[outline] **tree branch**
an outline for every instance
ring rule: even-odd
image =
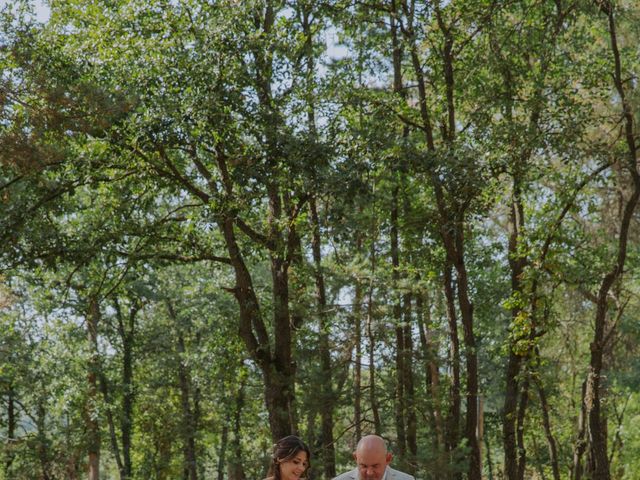
[[[158,252],[142,254],[132,253],[120,250],[115,250],[118,254],[123,256],[132,260],[147,260],[151,259],[170,260],[183,263],[192,263],[202,261],[213,261],[230,265],[232,265],[231,259],[224,257],[209,254],[191,255],[183,255],[171,252]]]
[[[243,233],[256,242],[268,249],[273,251],[276,247],[275,242],[267,237],[266,235],[260,233],[255,230],[240,218],[235,218],[234,222]]]

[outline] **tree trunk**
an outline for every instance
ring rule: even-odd
[[[517,434],[516,430],[518,397],[520,390],[520,372],[523,359],[523,349],[519,344],[524,338],[510,336],[509,355],[507,366],[505,396],[503,407],[503,441],[506,480],[519,480],[519,460],[520,456],[517,447]],[[517,167],[514,173],[510,220],[510,228],[508,246],[508,253],[511,282],[511,294],[514,306],[511,310],[512,329],[520,322],[526,321],[523,317],[524,313],[523,292],[521,279],[526,265],[526,258],[520,253],[520,237],[524,227],[524,210],[521,200],[520,174]]]
[[[289,307],[289,266],[296,256],[300,256],[299,239],[295,231],[295,216],[302,205],[297,205],[292,214],[286,211],[288,198],[286,193],[283,200],[279,182],[280,162],[284,156],[278,136],[282,121],[272,96],[272,85],[273,59],[266,50],[256,45],[252,50],[255,70],[253,79],[259,105],[259,114],[264,122],[264,151],[271,174],[264,181],[268,199],[267,235],[257,232],[239,219],[232,210],[225,211],[216,219],[224,238],[230,261],[235,273],[236,284],[232,291],[238,302],[240,313],[240,336],[245,344],[251,357],[259,367],[263,375],[265,403],[268,412],[271,434],[274,442],[297,431],[297,421],[295,417],[295,364],[292,357],[292,320]],[[269,335],[261,312],[250,274],[238,244],[234,230],[237,225],[254,243],[265,249],[269,255],[271,271],[273,307],[273,336]],[[273,2],[267,1],[264,7],[255,11],[255,22],[256,32],[262,39],[271,36],[277,13]],[[218,154],[217,159],[226,198],[234,201],[233,183],[224,154]]]
[[[375,353],[375,347],[377,342],[373,326],[374,318],[374,279],[376,271],[376,264],[377,260],[375,243],[376,241],[376,228],[375,217],[372,221],[370,239],[371,242],[369,255],[370,259],[370,277],[367,295],[367,314],[366,325],[368,345],[369,383],[369,399],[373,417],[374,427],[374,432],[377,436],[382,434],[382,427],[377,396],[376,372]]]
[[[67,427],[65,430],[65,438],[63,447],[67,452],[64,468],[64,476],[65,480],[77,480],[81,474],[79,463],[80,463],[80,459],[73,446],[73,441],[71,437],[71,433]],[[71,424],[69,412],[65,412],[63,417],[66,424],[69,425]]]
[[[112,409],[113,409],[110,396],[110,388],[107,382],[107,378],[101,370],[98,375],[100,388],[106,405],[105,411],[107,420],[111,445],[113,453],[121,480],[126,478],[117,436],[115,427],[115,423]]]
[[[451,401],[447,421],[447,430],[445,440],[445,445],[447,450],[451,455],[459,443],[460,429],[461,405],[460,356],[460,352],[457,321],[452,274],[452,268],[448,260],[444,269],[444,286],[447,309],[447,315],[449,327],[450,351],[452,374],[450,395]]]
[[[375,333],[373,327],[373,301],[373,291],[374,287],[373,282],[373,277],[375,270],[375,261],[376,263],[374,238],[372,235],[372,241],[370,257],[371,257],[371,278],[368,292],[367,307],[367,326],[368,348],[369,380],[369,398],[373,416],[374,424],[374,433],[378,435],[382,434],[382,427],[377,396],[376,372],[375,353],[375,346],[377,342],[375,337]]]
[[[417,428],[416,405],[413,370],[412,368],[413,360],[413,344],[412,331],[413,327],[412,316],[412,294],[406,294],[403,299],[404,309],[404,317],[403,332],[404,338],[403,361],[403,382],[405,390],[405,403],[407,446],[408,451],[407,460],[407,472],[415,476],[417,465]]]
[[[442,181],[435,172],[431,171],[431,179],[436,199],[442,243],[450,262],[456,270],[458,302],[463,329],[466,364],[466,382],[467,386],[466,403],[467,410],[466,414],[465,435],[470,450],[468,476],[468,480],[481,480],[479,444],[477,440],[478,416],[477,408],[478,394],[478,362],[473,321],[473,306],[469,297],[469,288],[468,275],[465,263],[465,246],[464,231],[467,200],[446,200]],[[444,35],[441,51],[445,83],[447,122],[442,124],[445,142],[450,149],[454,146],[457,134],[456,130],[454,88],[455,83],[454,68],[454,39],[453,27],[446,25],[438,3],[434,8],[435,17]]]
[[[101,387],[108,406],[107,413],[112,447],[122,480],[130,479],[132,475],[131,448],[133,421],[134,386],[133,381],[133,344],[135,324],[135,318],[141,306],[135,301],[130,310],[126,321],[121,310],[120,303],[116,297],[114,301],[114,309],[116,313],[117,329],[122,343],[123,355],[121,378],[123,391],[122,398],[120,430],[122,442],[122,455],[119,449],[111,407],[106,376],[100,374]]]
[[[321,247],[320,227],[315,196],[310,198],[310,207],[313,233],[312,250],[315,267],[315,277],[320,336],[319,343],[319,350],[321,369],[321,378],[319,379],[321,396],[321,447],[325,478],[332,478],[336,476],[334,443],[333,434],[333,421],[334,399],[329,340],[329,326],[326,319],[327,305],[324,278],[322,270]]]
[[[15,392],[12,385],[9,385],[7,400],[7,436],[8,450],[6,455],[6,459],[4,467],[4,478],[11,478],[10,470],[14,455],[13,452],[13,444],[16,440],[15,435],[17,425],[15,411]]]
[[[574,448],[572,468],[572,480],[581,480],[583,475],[584,470],[582,458],[587,448],[587,439],[586,432],[587,418],[586,395],[586,380],[582,383],[581,394],[581,410],[578,419],[578,431],[576,441]]]
[[[186,480],[197,480],[197,459],[195,439],[197,426],[195,425],[195,421],[191,405],[191,386],[189,370],[186,364],[184,357],[186,353],[183,334],[179,330],[178,337],[178,351],[179,355],[178,368],[179,384],[181,397],[183,441],[184,469],[183,478]]]
[[[422,298],[427,294],[419,294],[416,299],[417,320],[421,349],[423,353],[426,385],[426,390],[430,396],[429,407],[429,415],[431,422],[431,427],[435,435],[433,435],[433,450],[438,453],[436,465],[434,469],[436,472],[444,470],[440,461],[442,450],[445,446],[444,435],[444,431],[441,411],[439,386],[440,382],[438,366],[436,362],[438,347],[431,344],[429,337],[429,328],[431,324],[430,306]]]
[[[124,478],[128,479],[132,478],[133,470],[131,455],[133,424],[133,411],[135,392],[134,388],[133,369],[133,346],[135,318],[138,309],[132,309],[129,314],[129,326],[128,331],[121,332],[121,338],[123,346],[123,367],[122,374],[123,388],[121,429],[122,439],[122,446],[124,473]]]
[[[465,348],[467,361],[467,415],[465,432],[471,451],[469,470],[469,480],[476,480],[480,478],[479,464],[480,466],[479,449],[476,436],[477,422],[477,358],[473,328],[473,309],[468,297],[468,284],[463,251],[463,212],[450,212],[445,201],[441,181],[432,170],[431,182],[435,192],[442,242],[447,254],[443,280],[446,298],[450,337],[452,369],[451,402],[447,421],[446,448],[451,454],[459,443],[459,423],[461,402],[460,393],[460,356],[452,272],[452,266],[456,269],[458,284],[458,301],[464,329]],[[414,1],[409,7],[406,1],[402,3],[406,18],[406,24],[403,31],[409,45],[411,61],[417,81],[420,117],[428,151],[435,151],[433,128],[427,102],[425,75],[418,53],[413,24]],[[455,139],[455,108],[453,94],[454,79],[451,31],[446,29],[437,5],[434,12],[446,38],[442,49],[446,88],[447,106],[447,125],[442,127],[446,143],[452,144]],[[454,224],[450,223],[454,216],[457,217]],[[460,478],[460,474],[454,474],[453,478]]]
[[[401,299],[398,289],[399,285],[399,263],[398,218],[398,196],[399,186],[395,185],[392,192],[390,241],[391,247],[392,279],[392,297],[394,298],[393,315],[395,325],[396,343],[396,352],[395,356],[396,368],[395,417],[397,451],[400,467],[406,470],[406,446],[407,442],[405,422],[406,400],[405,396],[404,373],[405,369],[404,360],[404,353],[405,349]]]
[[[484,442],[484,400],[480,395],[477,402],[478,416],[478,426],[477,435],[479,450],[480,466],[480,470],[482,473],[482,446]]]
[[[363,356],[362,347],[362,303],[363,295],[362,286],[360,280],[356,278],[355,283],[354,304],[353,308],[354,322],[355,363],[354,368],[354,410],[355,438],[358,439],[362,438],[362,361]],[[356,239],[356,251],[360,251],[362,247],[362,240],[359,234]]]
[[[469,297],[468,279],[464,259],[464,225],[465,203],[458,200],[452,205],[446,201],[442,181],[432,169],[430,176],[435,195],[439,227],[443,247],[448,254],[444,271],[444,282],[450,330],[453,379],[447,437],[447,450],[451,452],[457,447],[459,435],[458,422],[460,415],[460,406],[459,349],[451,267],[455,267],[457,278],[457,300],[463,326],[467,377],[467,393],[466,398],[467,412],[465,428],[465,434],[470,450],[469,469],[468,474],[469,480],[481,480],[480,451],[476,435],[477,429],[478,362],[473,327],[473,307]],[[445,23],[438,4],[434,5],[434,13],[445,39],[440,49],[445,80],[446,108],[446,119],[442,126],[444,141],[450,148],[454,144],[456,137],[455,104],[454,99],[454,56],[453,52],[454,38],[452,30]],[[433,128],[427,104],[426,85],[424,71],[418,53],[413,24],[414,2],[403,2],[406,24],[402,30],[409,44],[411,60],[417,82],[420,117],[428,151],[435,151]]]
[[[39,399],[37,407],[37,416],[36,420],[37,434],[37,453],[40,464],[41,472],[41,480],[54,480],[50,474],[49,455],[50,457],[48,441],[46,434],[46,412],[43,398]],[[88,480],[96,480],[95,477],[90,476]]]
[[[537,471],[538,477],[542,480],[547,480],[547,479],[543,466],[543,462],[538,458],[536,462],[535,463],[535,467]],[[536,452],[540,451],[539,450],[535,432],[532,432],[532,437],[531,435],[534,451]]]
[[[234,219],[226,216],[219,224],[224,236],[236,279],[236,286],[231,290],[237,300],[240,312],[240,335],[252,358],[256,362],[263,373],[265,402],[269,418],[270,429],[274,442],[283,437],[295,432],[293,408],[294,396],[294,368],[291,356],[291,325],[288,317],[283,320],[282,315],[288,314],[288,307],[278,305],[279,316],[276,320],[275,339],[275,353],[272,353],[271,342],[264,323],[250,275],[239,248],[234,229]],[[272,278],[279,286],[274,285],[274,301],[282,303],[282,295],[289,295],[286,286],[286,278],[282,279],[283,272],[275,258],[272,262]]]
[[[90,347],[90,358],[88,368],[88,389],[86,411],[85,415],[87,431],[88,469],[88,480],[99,480],[100,474],[99,468],[100,464],[100,429],[98,419],[98,393],[99,389],[98,382],[99,367],[98,348],[98,327],[101,315],[98,300],[96,296],[92,296],[89,301],[89,309],[86,318],[88,335],[88,339]]]
[[[468,296],[469,289],[466,268],[464,264],[463,255],[462,225],[459,225],[457,248],[458,258],[455,264],[458,276],[458,298],[463,326],[467,376],[467,386],[466,405],[467,409],[465,435],[470,449],[469,480],[481,480],[480,462],[481,464],[479,445],[477,437],[478,421],[478,411],[477,407],[478,395],[478,363],[475,338],[473,327],[473,307]]]
[[[241,417],[245,402],[245,383],[243,380],[237,392],[233,418],[234,420],[234,430],[231,443],[232,456],[229,461],[229,480],[246,480],[246,476],[243,465],[244,465],[241,440],[242,438]]]
[[[540,399],[542,416],[546,439],[548,444],[550,460],[552,468],[553,476],[554,480],[560,480],[560,473],[557,449],[557,445],[552,432],[550,420],[549,408],[544,387],[539,379],[535,379]]]
[[[623,204],[623,212],[617,240],[617,259],[610,271],[604,276],[597,295],[594,336],[590,346],[591,351],[587,384],[587,395],[588,419],[591,447],[592,466],[589,470],[593,480],[609,480],[610,476],[607,446],[607,420],[601,409],[602,396],[604,391],[602,380],[604,350],[612,332],[607,330],[608,297],[611,288],[623,274],[627,253],[629,230],[640,195],[640,175],[638,171],[638,163],[634,122],[634,113],[624,87],[626,81],[623,77],[622,66],[617,41],[616,25],[614,17],[615,4],[607,1],[597,5],[607,14],[611,48],[615,68],[613,78],[622,108],[628,156],[626,166],[632,181],[632,190]]]
[[[493,467],[493,463],[491,455],[490,442],[489,438],[485,436],[486,456],[486,461],[488,472],[488,480],[494,480]]]
[[[194,433],[196,436],[201,424],[201,387],[197,384],[194,386],[189,374],[189,385],[192,386],[193,408],[192,410],[193,416]],[[205,463],[199,460],[196,464],[198,478],[205,478]],[[195,337],[195,345],[202,345],[201,331],[196,330]],[[197,450],[194,451],[197,455]]]
[[[272,385],[266,387],[268,401],[272,402],[273,413],[276,418],[276,424],[271,426],[274,437],[274,442],[287,435],[297,432],[297,423],[294,404],[295,398],[295,366],[292,356],[292,327],[289,306],[288,263],[283,259],[272,256],[272,270],[274,313],[274,349],[273,356]]]
[[[370,289],[368,303],[367,328],[367,332],[369,344],[368,352],[369,374],[369,396],[374,422],[374,433],[377,435],[381,435],[382,431],[382,425],[379,410],[377,395],[376,373],[375,352],[376,339],[373,328],[373,304],[372,293]]]
[[[217,475],[217,480],[224,480],[225,476],[226,449],[228,441],[229,431],[229,424],[226,420],[223,425],[221,434],[220,447],[218,452]],[[231,472],[229,472],[229,479],[232,480]],[[231,470],[231,468],[228,469]]]
[[[518,408],[517,421],[517,431],[516,435],[518,456],[517,461],[517,480],[524,480],[525,473],[526,469],[527,453],[524,436],[526,412],[528,407],[529,397],[529,393],[530,375],[528,371],[525,371],[525,377],[522,383]]]
[[[402,324],[402,303],[399,288],[400,273],[399,250],[399,227],[398,223],[399,209],[400,174],[394,171],[394,184],[392,190],[392,194],[390,210],[390,245],[392,276],[392,297],[394,298],[393,313],[396,337],[396,381],[395,404],[396,447],[400,468],[406,469],[407,457],[406,453],[407,447],[406,416],[406,400],[404,378],[405,367],[404,362],[405,339]],[[392,47],[393,79],[393,90],[396,95],[403,97],[402,62],[402,48],[398,36],[400,28],[397,21],[398,7],[395,0],[391,0],[390,28]],[[399,164],[402,159],[396,159]]]
[[[166,299],[166,303],[168,312],[174,323],[177,334],[177,354],[178,378],[179,384],[182,414],[182,423],[181,427],[183,447],[183,480],[197,480],[197,466],[196,439],[197,427],[191,403],[191,382],[189,369],[185,358],[186,354],[186,349],[183,332],[178,317],[170,300]]]
[[[505,396],[503,407],[503,441],[505,469],[505,478],[509,480],[517,480],[518,476],[518,461],[516,433],[516,428],[518,396],[520,385],[519,378],[520,372],[521,356],[515,352],[512,348],[509,354],[509,358],[507,366]]]

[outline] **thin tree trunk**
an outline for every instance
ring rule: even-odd
[[[335,400],[331,363],[331,357],[329,337],[330,326],[327,322],[327,306],[325,282],[322,266],[320,222],[318,216],[316,196],[314,192],[310,196],[310,205],[312,228],[312,252],[315,269],[314,275],[315,279],[320,336],[319,341],[319,351],[321,370],[320,388],[321,392],[321,452],[325,478],[332,478],[336,476],[334,440],[333,435],[333,416]],[[310,96],[307,109],[307,118],[310,137],[313,141],[317,141],[317,131],[315,113],[315,103],[313,99],[313,85],[312,80],[315,74],[315,60],[313,50],[313,33],[311,27],[311,11],[304,2],[301,6],[301,21],[306,40],[305,45],[305,52],[307,60],[307,78],[309,82],[307,86]]]
[[[467,409],[465,435],[470,449],[469,480],[481,480],[481,473],[480,466],[481,462],[479,445],[477,437],[478,419],[477,403],[478,399],[478,360],[473,325],[473,307],[468,297],[469,289],[466,268],[464,264],[462,232],[462,226],[459,224],[457,251],[459,256],[456,263],[456,268],[458,276],[458,297],[463,327],[467,377],[467,386],[466,405]]]
[[[447,302],[447,310],[450,328],[452,368],[451,404],[448,419],[446,440],[447,451],[452,452],[457,447],[459,439],[460,400],[460,356],[452,275],[451,268],[455,266],[458,282],[458,300],[464,331],[467,373],[467,411],[465,435],[472,451],[469,466],[469,480],[479,480],[481,474],[480,469],[479,447],[476,436],[477,424],[477,358],[473,328],[473,308],[468,296],[468,285],[467,274],[464,262],[462,212],[450,212],[446,205],[440,179],[431,171],[431,177],[436,196],[436,201],[440,222],[440,231],[444,247],[447,252],[447,262],[444,269],[444,285]],[[423,67],[419,57],[414,31],[413,16],[415,9],[415,2],[402,2],[407,23],[403,30],[409,44],[411,60],[418,85],[419,110],[428,150],[435,151],[433,128],[427,104],[426,85]],[[445,42],[442,49],[447,101],[447,125],[442,127],[446,143],[452,144],[455,139],[455,118],[453,60],[453,39],[451,32],[444,23],[437,4],[434,11],[440,28],[445,35]],[[454,224],[450,224],[454,215],[457,216]],[[460,474],[454,474],[454,478],[460,478]]]
[[[224,480],[225,476],[226,449],[228,441],[229,433],[229,424],[226,420],[223,425],[221,434],[220,447],[218,452],[217,473],[217,480]],[[237,480],[232,478],[230,471],[229,480]]]
[[[554,480],[560,480],[560,472],[558,459],[557,446],[551,427],[549,409],[545,391],[541,381],[537,378],[535,379],[536,384],[539,395],[544,428],[547,441]]]
[[[166,299],[166,304],[168,312],[174,323],[177,331],[178,375],[182,414],[182,423],[181,427],[183,446],[183,476],[184,480],[197,480],[197,463],[196,442],[195,440],[197,428],[191,404],[191,384],[190,373],[185,360],[186,350],[183,331],[179,323],[178,317],[170,300]]]
[[[195,421],[191,405],[191,385],[189,372],[184,357],[186,353],[184,338],[182,332],[178,332],[178,351],[179,355],[178,370],[179,382],[181,398],[182,416],[183,444],[184,466],[184,471],[183,476],[185,480],[197,480],[197,459],[195,439],[196,431]]]
[[[517,461],[518,470],[517,471],[517,480],[524,480],[526,468],[527,454],[524,435],[525,429],[525,424],[526,412],[529,400],[529,393],[530,375],[528,371],[526,371],[524,381],[523,379],[520,395],[517,418],[517,431],[516,435],[518,456]]]
[[[535,464],[540,480],[546,480],[546,476],[544,470],[542,466],[542,463],[539,458],[538,458]],[[532,432],[532,440],[534,451],[537,452],[539,451],[538,444],[536,438],[536,434]]]
[[[520,456],[517,447],[517,436],[516,426],[517,418],[518,396],[520,392],[520,372],[523,359],[523,348],[519,343],[524,339],[517,337],[510,341],[509,350],[509,358],[507,363],[505,397],[503,407],[503,441],[506,480],[517,480],[521,478],[519,472],[519,460]],[[511,310],[511,321],[513,326],[522,321],[523,309],[523,303],[517,300],[523,297],[523,292],[521,279],[526,265],[526,258],[520,253],[521,233],[525,225],[524,210],[521,199],[520,171],[516,168],[513,181],[513,190],[510,217],[510,228],[508,246],[508,252],[511,281],[511,291],[515,305]],[[509,109],[508,116],[512,115]]]
[[[519,377],[520,373],[521,356],[517,353],[512,348],[509,355],[509,359],[507,364],[505,396],[503,407],[503,441],[505,469],[505,478],[509,480],[516,480],[518,477],[518,462],[516,433],[516,429],[518,394],[520,387]]]
[[[608,273],[604,276],[597,295],[594,336],[591,345],[591,352],[587,382],[588,416],[589,430],[591,441],[591,453],[593,465],[590,472],[593,480],[610,480],[610,475],[607,444],[607,420],[601,408],[604,386],[602,379],[604,351],[612,332],[607,330],[608,295],[613,285],[623,274],[627,253],[629,230],[640,195],[640,175],[638,171],[638,163],[634,122],[634,112],[623,85],[627,81],[623,78],[622,65],[617,40],[616,25],[614,17],[614,2],[605,1],[601,3],[596,2],[599,8],[607,14],[611,49],[614,62],[614,81],[623,111],[623,116],[628,155],[626,166],[632,181],[632,191],[624,203],[623,213],[619,229],[616,262]]]
[[[444,286],[447,308],[447,315],[449,326],[449,341],[451,351],[452,373],[451,390],[450,395],[451,401],[447,421],[446,448],[451,455],[459,442],[460,429],[461,405],[460,360],[460,354],[457,319],[455,304],[451,264],[447,262],[444,269]]]
[[[362,406],[363,397],[362,392],[362,360],[364,355],[362,342],[363,336],[363,308],[364,290],[362,282],[356,277],[354,300],[355,330],[355,350],[354,395],[354,405],[355,437],[358,441],[362,436],[362,423],[363,419],[362,414],[363,407]],[[364,86],[363,81],[364,48],[359,45],[357,49],[357,59],[358,85],[361,89]],[[359,252],[363,249],[363,235],[359,229],[356,232],[356,251]],[[363,110],[361,100],[358,100],[358,112],[360,125],[363,125]],[[370,287],[367,308],[367,319],[371,314],[370,304],[372,297]],[[371,235],[370,240],[373,246],[374,240],[374,228],[375,224],[372,223]],[[358,207],[358,212],[361,217],[364,207],[360,203]],[[372,264],[370,285],[372,285],[373,271],[373,262]],[[375,248],[371,247],[371,253],[375,253]],[[374,417],[377,417],[377,411],[374,411]]]
[[[403,297],[404,311],[404,315],[403,334],[404,338],[403,361],[403,381],[405,388],[405,404],[406,424],[407,446],[408,450],[407,461],[407,473],[415,475],[417,467],[417,427],[416,404],[413,371],[412,367],[413,361],[413,344],[412,331],[413,327],[412,316],[412,295],[409,293]]]
[[[491,455],[490,444],[490,442],[489,437],[485,437],[486,455],[486,461],[488,472],[488,480],[494,480],[493,467],[493,463]]]
[[[245,402],[245,388],[246,384],[243,380],[237,392],[233,418],[234,420],[234,430],[231,442],[232,456],[229,461],[229,480],[246,480],[246,476],[243,465],[244,465],[244,458],[242,450],[241,439],[243,438],[241,424],[241,418]]]
[[[133,427],[133,411],[135,396],[133,372],[133,348],[135,319],[138,309],[133,307],[129,313],[128,324],[128,331],[122,330],[121,334],[121,338],[123,345],[123,365],[122,374],[123,388],[121,429],[122,435],[122,448],[125,479],[132,478],[133,470],[131,455]]]
[[[473,321],[473,306],[469,297],[469,286],[468,275],[465,263],[465,243],[464,239],[465,201],[458,206],[457,200],[453,207],[446,204],[441,180],[435,173],[431,172],[432,183],[435,191],[436,203],[440,218],[440,232],[447,255],[456,271],[458,287],[457,292],[464,339],[466,366],[466,382],[467,386],[465,436],[470,450],[468,476],[468,480],[481,480],[481,462],[479,446],[477,438],[478,420],[477,404],[478,396],[478,362]],[[454,96],[454,55],[453,50],[454,40],[453,27],[445,25],[438,3],[434,9],[437,21],[444,35],[444,40],[441,48],[444,71],[447,106],[447,124],[443,128],[446,143],[451,147],[455,144],[456,136],[455,105]]]
[[[325,284],[322,269],[320,228],[315,195],[310,198],[310,206],[313,234],[312,247],[315,269],[315,276],[320,336],[319,343],[319,351],[321,367],[320,389],[321,393],[321,445],[325,479],[336,477],[334,442],[333,435],[333,421],[334,399],[329,341],[329,326],[326,318],[327,306]]]
[[[406,347],[404,341],[404,333],[402,325],[402,309],[401,298],[398,291],[399,279],[398,211],[398,196],[399,186],[396,185],[393,189],[392,195],[391,216],[391,231],[390,236],[392,268],[392,285],[394,301],[393,310],[393,316],[395,325],[396,343],[396,352],[395,356],[396,366],[395,418],[397,450],[401,468],[406,470],[406,447],[407,441],[405,423],[406,400],[405,395],[404,372],[405,368],[404,359],[404,351]]]
[[[64,478],[67,480],[77,480],[80,475],[79,460],[78,456],[74,451],[72,436],[69,428],[65,428],[65,436],[64,447],[69,454],[67,457],[64,469]],[[64,413],[64,419],[67,425],[71,425],[69,412],[68,411]]]
[[[392,191],[390,211],[390,245],[392,276],[393,316],[395,325],[396,341],[396,377],[395,410],[396,444],[400,467],[406,469],[407,434],[406,429],[406,397],[404,379],[405,366],[404,361],[405,340],[402,324],[402,303],[399,291],[400,269],[399,254],[399,208],[400,174],[394,172],[394,185]],[[393,90],[396,95],[403,97],[402,62],[402,49],[398,36],[399,26],[397,20],[398,8],[395,0],[391,0],[390,27],[392,46],[393,80]]]
[[[49,459],[49,451],[48,440],[46,434],[46,427],[45,423],[46,417],[46,412],[43,399],[39,399],[37,407],[37,416],[36,420],[37,434],[37,453],[40,464],[41,472],[41,480],[54,480],[50,474]],[[95,480],[90,475],[89,480]]]
[[[115,423],[113,414],[109,388],[106,377],[102,372],[98,373],[100,389],[103,395],[104,401],[106,405],[105,411],[106,415],[110,441],[113,453],[121,480],[125,480],[126,476],[122,459],[115,427]]]
[[[120,428],[122,443],[122,454],[120,450],[116,434],[108,385],[106,377],[100,373],[100,383],[107,406],[107,417],[112,447],[121,479],[125,480],[132,477],[131,447],[133,420],[134,387],[133,382],[133,343],[135,323],[135,318],[140,307],[136,300],[130,310],[126,322],[119,303],[116,297],[114,301],[114,309],[116,313],[117,328],[123,348],[122,379],[122,406]]]
[[[17,424],[15,410],[15,392],[12,385],[9,385],[7,400],[7,442],[9,446],[4,467],[5,478],[11,478],[10,472],[14,457],[13,450],[13,444],[16,439],[15,437]]]
[[[531,323],[529,339],[516,337],[510,339],[506,378],[505,398],[503,408],[503,440],[505,472],[507,480],[516,480],[524,466],[518,464],[516,425],[518,393],[520,389],[520,373],[523,363],[531,352],[530,348],[519,344],[522,339],[528,343],[535,338],[537,294],[538,281],[535,277],[530,295],[525,292],[522,283],[524,271],[529,262],[529,258],[523,254],[521,235],[525,228],[525,222],[522,192],[525,187],[528,167],[535,143],[533,139],[538,135],[540,118],[544,107],[544,94],[541,87],[536,87],[535,96],[538,100],[534,105],[530,113],[528,123],[529,142],[513,136],[512,144],[523,144],[523,149],[511,159],[511,168],[513,177],[511,207],[509,225],[508,253],[511,281],[511,291],[515,306],[511,310],[512,325],[528,321]],[[501,42],[497,39],[492,39],[492,51],[500,62],[503,82],[505,105],[505,116],[508,123],[513,124],[513,105],[516,97],[513,73],[509,66],[509,62],[501,50]],[[555,48],[557,37],[565,25],[565,14],[562,10],[562,2],[556,2],[556,15],[548,19],[552,27],[552,36],[549,40],[549,49]],[[541,252],[539,264],[543,264],[553,235],[550,235]],[[546,56],[541,59],[540,73],[546,75],[550,62]],[[528,298],[531,311],[527,319],[524,300]],[[558,226],[562,220],[564,214],[557,221]]]
[[[480,464],[480,471],[482,471],[482,446],[484,442],[484,400],[480,395],[477,402],[478,414],[478,425],[477,436],[479,448]]]
[[[584,467],[582,458],[587,448],[588,444],[586,432],[587,426],[586,386],[586,380],[582,383],[581,394],[581,409],[578,421],[578,430],[577,437],[574,449],[572,468],[572,480],[581,480],[583,475]]]
[[[381,436],[382,430],[382,425],[379,411],[377,395],[375,354],[375,350],[376,340],[373,327],[373,319],[374,313],[373,308],[374,302],[373,297],[375,266],[376,268],[375,236],[372,231],[371,240],[371,249],[370,253],[371,267],[371,277],[368,291],[367,308],[367,326],[368,348],[369,376],[369,396],[374,422],[374,433]]]
[[[382,426],[379,411],[377,395],[376,373],[375,358],[375,346],[376,340],[373,328],[373,314],[371,305],[372,299],[370,295],[369,302],[367,324],[367,331],[369,343],[368,361],[369,361],[369,395],[374,422],[374,431],[376,435],[381,435],[382,431]]]
[[[86,419],[87,434],[88,466],[88,480],[99,480],[100,474],[99,468],[100,464],[100,429],[98,419],[98,394],[99,390],[98,381],[99,366],[98,349],[98,327],[101,316],[97,297],[94,294],[89,300],[89,309],[86,318],[89,344],[91,350],[88,368],[88,389],[86,411],[85,415]]]
[[[192,386],[193,395],[193,417],[194,433],[196,436],[201,424],[201,389],[198,384],[194,385],[189,375],[189,385]],[[205,462],[199,460],[196,464],[198,478],[205,478]],[[202,338],[200,330],[197,329],[195,335],[195,345],[202,345]],[[194,451],[197,455],[197,450]]]
[[[624,404],[620,413],[617,412],[617,407],[615,407],[615,412],[617,423],[616,428],[616,432],[614,437],[612,446],[609,457],[609,464],[612,464],[614,457],[616,453],[621,451],[623,447],[623,440],[620,434],[621,431],[623,431],[623,421],[626,409],[630,400],[631,400],[633,394],[629,393],[625,400]]]
[[[442,461],[442,450],[445,446],[444,435],[444,430],[441,411],[439,387],[440,383],[438,367],[436,362],[437,354],[437,346],[433,346],[429,339],[429,329],[431,322],[430,305],[422,299],[427,294],[418,294],[416,298],[416,316],[421,347],[423,354],[426,385],[426,390],[430,396],[429,405],[429,416],[432,429],[434,433],[433,437],[433,450],[438,453],[435,467],[430,474],[437,478],[437,472],[442,472],[443,468]]]
[[[363,355],[362,350],[362,307],[363,291],[361,282],[356,278],[355,287],[353,312],[354,318],[354,330],[355,354],[354,377],[354,412],[355,434],[356,439],[362,438],[362,362]],[[362,247],[362,241],[361,236],[357,233],[356,244],[356,251],[360,251]]]

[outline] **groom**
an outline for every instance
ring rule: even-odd
[[[392,459],[392,454],[387,451],[386,443],[381,437],[374,435],[369,435],[364,437],[358,442],[356,450],[353,454],[358,468],[338,476],[332,480],[415,480],[414,477],[405,473],[392,469],[389,465]]]

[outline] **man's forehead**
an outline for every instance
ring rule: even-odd
[[[374,446],[369,446],[365,448],[359,448],[355,451],[357,456],[380,456],[384,457],[386,454],[386,447],[379,445],[372,445]]]
[[[368,464],[372,465],[385,463],[386,452],[382,451],[368,452],[356,452],[356,461],[361,464]]]

